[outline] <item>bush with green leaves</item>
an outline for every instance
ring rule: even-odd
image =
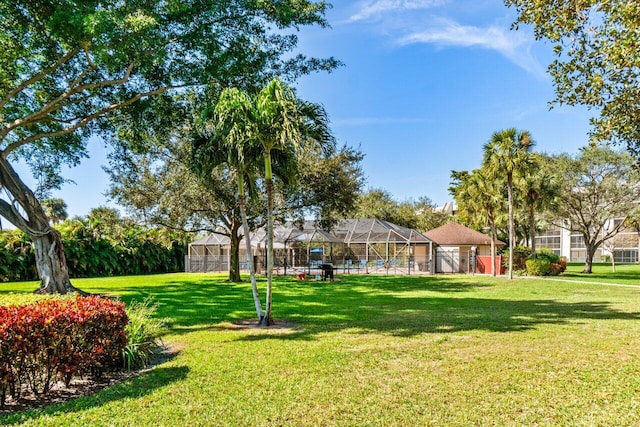
[[[89,219],[68,220],[56,226],[62,237],[69,273],[72,278],[163,273],[183,271],[187,245],[187,240],[184,234],[144,227],[122,220],[118,228]],[[38,280],[38,277],[31,242],[25,233],[16,230],[0,231],[0,281]]]
[[[526,261],[526,270],[528,275],[533,276],[544,276],[549,274],[551,266],[549,260],[542,258],[533,258],[535,259],[530,259]]]
[[[522,270],[526,270],[526,262],[529,258],[531,254],[531,249],[521,245],[517,245],[519,246],[514,247],[513,254],[514,254],[513,261],[513,268],[515,271]],[[505,250],[503,254],[503,263],[505,266],[509,266],[509,251]]]
[[[130,370],[137,369],[146,366],[149,362],[151,357],[161,346],[161,342],[160,337],[165,333],[166,329],[165,323],[162,319],[158,319],[156,316],[158,306],[150,297],[141,302],[133,300],[126,309],[129,321],[126,327],[127,344],[122,352],[122,358],[125,369]]]
[[[545,259],[549,261],[550,263],[555,264],[553,263],[558,264],[560,260],[560,256],[554,253],[552,249],[545,247],[541,248],[539,248],[536,252],[536,258],[541,259]]]

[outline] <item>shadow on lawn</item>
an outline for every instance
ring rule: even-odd
[[[104,405],[110,402],[127,399],[134,399],[151,393],[156,390],[175,382],[181,381],[187,376],[189,369],[183,365],[176,367],[157,367],[128,380],[111,386],[98,392],[61,403],[39,408],[0,417],[0,424],[22,424],[32,419],[42,418],[45,414],[53,416],[64,413],[81,412]]]
[[[568,303],[551,299],[503,299],[478,297],[475,291],[495,286],[494,282],[471,277],[425,276],[410,277],[360,276],[341,276],[340,282],[299,282],[289,278],[278,277],[274,286],[274,317],[297,323],[301,327],[288,334],[266,334],[262,331],[248,331],[239,339],[313,339],[317,333],[342,329],[373,330],[400,336],[409,336],[427,332],[440,333],[473,330],[504,332],[529,330],[540,324],[568,324],[590,319],[640,320],[640,313],[622,312],[601,301]],[[160,304],[159,316],[170,318],[169,325],[173,333],[189,332],[200,329],[225,329],[220,323],[256,317],[249,284],[245,283],[237,284],[224,282],[220,277],[201,277],[190,280],[168,282],[161,287],[138,287],[126,289],[126,299],[141,299],[150,294]],[[264,278],[258,285],[264,293]]]

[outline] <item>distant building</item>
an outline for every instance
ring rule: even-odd
[[[546,247],[552,249],[555,254],[565,257],[569,262],[582,262],[586,260],[586,246],[582,235],[556,226],[551,226],[545,231],[536,235],[536,248]],[[613,255],[616,262],[633,263],[638,262],[638,249],[640,242],[640,233],[632,228],[627,228],[610,240],[609,244],[601,245],[596,252],[594,256],[594,261],[599,261],[603,259],[603,256],[609,256]]]

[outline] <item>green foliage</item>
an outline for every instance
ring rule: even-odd
[[[68,220],[56,227],[62,236],[70,277],[89,277],[174,272],[183,270],[187,244],[186,235],[139,226],[122,220],[118,228],[112,228],[107,225],[89,219]],[[12,230],[0,232],[0,275],[0,281],[34,280],[38,278],[35,263],[35,258],[29,238],[22,231]]]
[[[129,321],[126,327],[127,344],[122,351],[122,359],[125,369],[131,370],[143,367],[149,363],[149,359],[161,345],[160,338],[166,331],[166,327],[164,321],[156,318],[158,308],[158,304],[153,302],[153,298],[149,297],[142,302],[139,302],[134,300],[129,303],[126,310]]]
[[[639,208],[637,202],[640,198],[640,174],[635,166],[637,159],[627,152],[617,151],[605,144],[584,146],[576,155],[560,155],[551,159],[557,180],[563,183],[564,189],[558,196],[558,201],[553,212],[556,225],[583,236],[587,253],[584,272],[590,271],[593,256],[598,248],[606,241],[617,235],[631,218],[637,217]],[[615,224],[609,225],[612,218],[616,219]]]
[[[428,197],[422,197],[415,201],[406,201],[402,202],[396,201],[388,191],[381,189],[370,189],[358,197],[355,203],[355,208],[352,217],[357,218],[374,218],[390,222],[405,227],[415,229],[422,232],[425,232],[445,224],[454,219],[448,214],[436,211],[436,207]]]
[[[548,69],[554,81],[557,104],[585,105],[600,114],[593,120],[594,128],[593,135],[596,139],[606,141],[617,140],[638,152],[640,137],[640,93],[637,89],[640,78],[640,44],[637,39],[640,29],[640,4],[636,1],[580,0],[572,1],[542,0],[505,0],[506,5],[516,7],[518,15],[518,23],[533,24],[536,39],[545,38],[555,44],[554,49],[557,58]]]
[[[550,270],[550,266],[551,264],[548,259],[540,258],[536,258],[534,259],[530,259],[526,260],[526,270],[528,275],[533,276],[544,276],[549,274]]]
[[[514,247],[513,252],[513,266],[514,270],[526,270],[526,261],[530,258],[531,254],[531,249],[525,246],[519,245]],[[503,254],[503,263],[506,267],[508,265],[509,257],[509,252],[505,251]]]
[[[554,253],[553,249],[543,247],[538,249],[535,257],[539,259],[545,259],[549,261],[550,263],[554,263],[556,264],[560,262],[560,256]]]

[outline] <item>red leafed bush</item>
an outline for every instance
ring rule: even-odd
[[[78,297],[74,299],[62,299],[41,301],[34,304],[19,306],[0,307],[0,404],[4,404],[8,392],[16,399],[25,385],[35,394],[47,393],[56,379],[61,379],[68,385],[73,375],[89,375],[96,376],[108,370],[116,368],[120,363],[120,355],[127,342],[125,328],[128,321],[124,303],[97,297]]]

